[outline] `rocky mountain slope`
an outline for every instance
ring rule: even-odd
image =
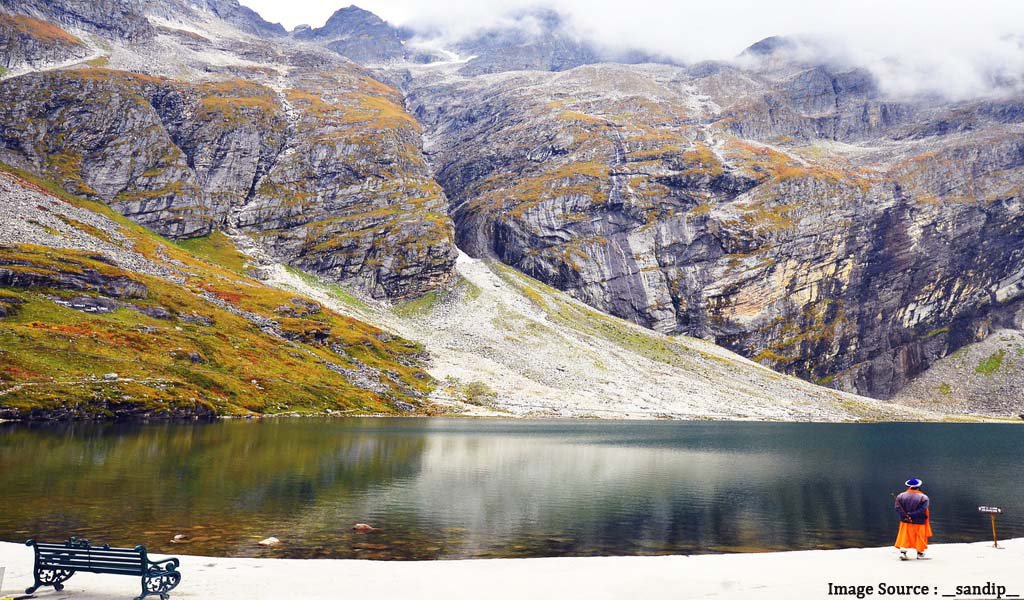
[[[893,400],[901,404],[926,409],[939,407],[948,413],[973,414],[985,414],[1024,418],[1024,406],[1020,403],[1021,390],[1024,385],[1024,332],[1018,329],[997,329],[981,341],[964,346],[951,354],[938,360],[924,373],[898,392]]]
[[[356,285],[377,297],[402,298],[420,295],[447,278],[456,257],[445,198],[421,156],[419,124],[404,111],[400,94],[351,63],[318,47],[272,43],[245,33],[256,24],[239,29],[213,16],[212,5],[163,3],[159,18],[150,15],[152,39],[119,44],[112,29],[101,66],[31,73],[0,83],[0,160],[59,181],[70,192],[103,201],[130,218],[167,236],[182,239],[207,235],[215,229],[237,229],[259,237],[275,255],[291,264]],[[79,24],[83,30],[100,27],[64,10],[63,18]]]
[[[938,360],[1000,328],[1020,329],[1024,318],[1024,237],[1021,232],[1024,103],[1011,92],[976,101],[887,97],[870,74],[852,65],[809,62],[796,41],[778,37],[755,44],[732,63],[626,64],[646,57],[617,55],[573,34],[554,12],[513,14],[505,24],[454,42],[449,51],[424,49],[415,37],[354,6],[340,11],[323,27],[286,32],[233,0],[107,0],[103,2],[0,0],[0,61],[11,69],[0,83],[0,160],[58,183],[64,191],[99,202],[169,238],[203,244],[226,233],[278,262],[340,283],[359,297],[398,303],[431,297],[482,270],[476,262],[457,266],[458,246],[473,258],[499,261],[596,309],[664,334],[706,338],[759,363],[810,382],[880,398],[891,397]]]
[[[422,347],[359,321],[339,315],[307,298],[268,287],[243,274],[244,257],[228,246],[194,242],[193,249],[212,258],[202,259],[129,221],[103,205],[66,194],[56,186],[2,166],[0,184],[5,218],[0,221],[0,418],[35,419],[143,416],[150,417],[342,412],[356,414],[433,410],[425,398],[435,384],[422,367],[425,361]]]
[[[605,65],[585,66],[561,73],[532,71],[468,77],[453,67],[418,67],[408,86],[408,104],[426,128],[427,152],[450,199],[460,247],[475,257],[492,256],[595,307],[660,331],[706,337],[763,363],[813,381],[877,397],[889,397],[938,358],[1000,326],[1019,327],[1024,265],[1020,187],[1024,173],[1020,101],[1015,98],[948,105],[882,99],[865,73],[799,65],[776,58],[750,70],[711,63],[689,67]]]
[[[40,65],[47,65],[73,59],[84,59],[88,54],[87,48],[81,40],[49,22],[37,19],[27,15],[0,13],[0,55],[2,61],[0,74],[24,67],[30,68]]]

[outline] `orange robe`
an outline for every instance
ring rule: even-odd
[[[916,524],[900,522],[898,533],[894,546],[900,549],[914,548],[918,553],[923,553],[928,546],[928,538],[932,537],[932,531],[930,523],[930,509],[926,509],[926,522],[923,524]],[[923,493],[919,490],[906,490],[912,493]]]

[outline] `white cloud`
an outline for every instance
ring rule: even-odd
[[[826,42],[833,55],[847,57],[877,73],[888,90],[898,93],[940,91],[959,98],[989,90],[992,78],[1019,80],[1024,72],[1024,50],[1019,42],[1024,31],[1024,2],[984,0],[967,3],[951,0],[834,0],[809,2],[798,0],[468,0],[363,0],[358,4],[394,24],[439,31],[447,36],[459,36],[496,22],[511,10],[535,6],[551,7],[567,15],[574,30],[610,47],[633,47],[690,62],[708,59],[730,59],[751,43],[771,35],[808,35]],[[320,26],[340,5],[322,0],[241,0],[269,20],[280,21],[290,27],[303,23]]]

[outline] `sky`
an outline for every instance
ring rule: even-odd
[[[392,24],[422,30],[436,30],[454,38],[498,22],[508,11],[535,6],[551,8],[565,14],[574,32],[611,48],[632,47],[687,62],[731,59],[749,45],[770,35],[812,35],[828,53],[872,70],[890,92],[910,94],[939,90],[952,97],[966,97],[987,93],[995,80],[1019,81],[1024,73],[1024,0],[884,0],[440,0],[358,0],[357,5],[374,12]],[[321,25],[336,10],[350,4],[353,0],[240,0],[270,21],[280,22],[290,29],[299,24]]]

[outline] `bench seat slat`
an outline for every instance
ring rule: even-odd
[[[39,554],[40,560],[81,560],[86,561],[91,560],[94,562],[107,562],[123,564],[141,564],[141,558],[137,555],[134,557],[121,557],[78,555],[54,554]]]
[[[118,568],[100,568],[92,567],[87,571],[91,573],[97,573],[113,575],[131,575],[135,577],[139,577],[143,574],[141,570],[130,570]]]
[[[40,545],[42,544],[36,546],[41,550],[58,550],[74,552],[100,552],[123,553],[128,553],[139,554],[136,550],[129,548],[106,548],[98,547],[86,549],[84,548],[70,548],[60,545]]]
[[[36,544],[36,548],[47,551],[56,550],[71,552],[98,552],[121,553],[138,555],[140,553],[132,548],[118,548],[114,547],[108,548],[97,547],[87,548],[69,548],[61,544]]]
[[[57,570],[67,570],[86,573],[103,573],[115,575],[130,575],[134,577],[140,576],[144,573],[139,569],[115,568],[79,565],[39,565],[39,568]]]
[[[40,557],[40,563],[51,564],[69,564],[73,563],[78,564],[90,564],[124,567],[132,567],[141,568],[142,564],[139,560],[130,562],[128,561],[104,560],[94,558],[90,559],[85,557]]]
[[[111,557],[80,555],[66,555],[55,554],[51,555],[39,555],[40,560],[84,560],[82,561],[92,560],[96,562],[109,562],[129,564],[141,564],[141,559],[137,556],[133,558]]]
[[[142,559],[140,553],[118,553],[76,552],[64,550],[46,550],[41,550],[37,552],[39,556],[53,556],[57,555],[66,556],[80,556],[85,557],[90,556],[107,558],[128,560],[133,559],[138,561]]]
[[[40,568],[53,569],[68,569],[85,572],[101,570],[108,570],[136,574],[141,574],[144,570],[138,566],[128,566],[76,563],[40,563]]]
[[[45,551],[38,553],[40,557],[60,556],[71,557],[80,557],[85,558],[90,557],[101,560],[130,561],[141,562],[141,555],[137,553],[133,554],[112,554],[90,553],[72,553],[56,551]]]
[[[93,567],[102,568],[113,568],[138,571],[142,571],[142,565],[138,562],[134,563],[112,562],[100,561],[84,559],[70,559],[63,558],[59,559],[47,559],[38,561],[41,566],[52,567],[59,567],[78,568],[85,569]]]

